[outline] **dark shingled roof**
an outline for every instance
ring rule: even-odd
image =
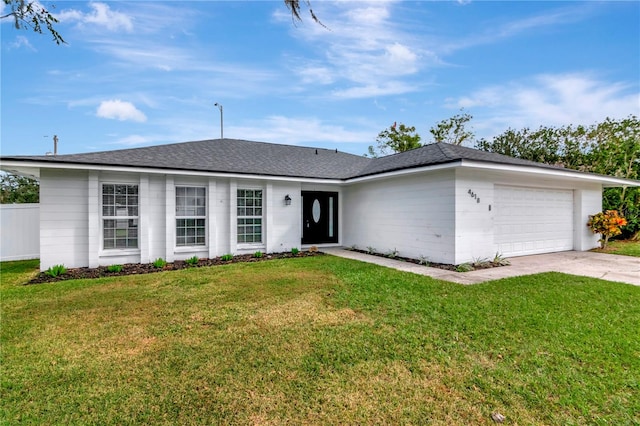
[[[515,158],[499,154],[482,151],[466,147],[444,143],[433,143],[416,149],[383,157],[377,158],[358,173],[357,177],[370,175],[400,170],[455,162],[463,160],[470,160],[498,164],[535,167],[568,170],[560,167]]]
[[[167,169],[212,172],[268,175],[275,176],[344,179],[356,174],[372,160],[364,157],[332,150],[230,139],[216,139],[145,147],[139,148],[70,155],[18,157],[3,157],[3,159],[19,159],[58,163],[66,163]]]
[[[373,159],[332,150],[231,139],[216,139],[92,153],[49,156],[4,156],[1,160],[38,161],[36,162],[168,169],[177,170],[265,175],[272,176],[335,179],[347,179],[406,169],[470,160],[499,164],[560,169],[556,167],[465,147],[441,143],[430,144],[410,151]]]

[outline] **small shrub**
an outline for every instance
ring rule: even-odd
[[[60,264],[49,267],[46,272],[49,276],[54,277],[54,278],[64,274],[67,272],[67,268],[63,265],[61,264]]]
[[[394,249],[388,251],[386,255],[388,258],[392,258],[392,259],[397,257],[398,255],[398,251],[395,247]]]
[[[354,244],[348,248],[353,251],[359,250],[358,249],[358,248],[356,244]]]
[[[231,254],[225,254],[221,256],[221,260],[224,261],[231,261],[233,259],[233,255]]]
[[[510,261],[503,257],[502,254],[501,254],[497,252],[492,262],[494,265],[501,266],[506,266],[510,265]]]
[[[115,265],[110,265],[106,267],[107,272],[112,273],[119,273],[123,270],[123,266],[118,264],[113,264]]]
[[[490,263],[488,259],[484,258],[476,258],[472,261],[471,265],[473,269],[486,268],[490,266]]]
[[[299,249],[297,248],[292,248],[291,251],[292,255],[296,256],[295,255],[299,254]]]
[[[469,272],[473,270],[474,269],[472,265],[468,263],[462,263],[464,264],[457,265],[455,269],[457,273],[458,272]]]
[[[256,251],[253,255],[254,258],[261,258],[263,257],[263,253],[260,251]]]
[[[622,234],[621,228],[627,224],[627,220],[622,216],[620,216],[617,210],[606,210],[608,211],[598,213],[594,215],[590,215],[587,225],[593,233],[597,233],[602,235],[602,237],[599,241],[602,249],[606,248],[609,238]]]
[[[426,267],[430,266],[430,262],[426,256],[420,255],[418,261],[419,264],[421,265],[428,266]]]
[[[370,246],[368,246],[367,249],[367,253],[370,254],[374,254],[376,253],[376,249],[374,247]]]
[[[188,265],[193,266],[197,265],[199,260],[200,259],[196,256],[194,256],[192,257],[185,260],[185,261]]]
[[[160,269],[165,267],[167,263],[164,259],[160,258],[158,258],[153,262],[153,266],[156,268]]]

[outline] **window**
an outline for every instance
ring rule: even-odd
[[[262,243],[262,190],[246,189],[237,189],[237,243]]]
[[[138,185],[114,184],[102,184],[102,191],[103,244],[103,249],[123,249],[138,248]]]
[[[202,187],[176,187],[176,246],[185,246],[206,245],[206,188]]]

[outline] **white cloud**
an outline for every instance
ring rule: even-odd
[[[148,136],[134,135],[131,135],[124,137],[118,139],[113,143],[118,145],[133,146],[137,146],[150,144],[154,142],[154,138]]]
[[[637,86],[621,82],[611,82],[597,79],[590,74],[547,74],[539,75],[527,80],[510,82],[505,84],[482,88],[469,95],[456,100],[448,98],[447,106],[453,108],[464,108],[470,111],[493,117],[490,123],[486,122],[483,126],[500,133],[508,127],[516,128],[527,127],[536,128],[540,126],[587,125],[602,121],[606,118],[622,118],[632,115],[640,115],[640,93]]]
[[[330,84],[334,82],[334,77],[331,70],[327,67],[321,66],[308,65],[301,68],[297,71],[301,78],[303,83],[308,84],[319,84],[326,85]]]
[[[412,34],[410,27],[405,25],[392,15],[392,2],[378,1],[358,2],[319,3],[320,10],[314,10],[319,17],[328,17],[323,21],[330,30],[316,25],[294,32],[319,52],[319,58],[307,60],[305,65],[293,67],[298,74],[303,84],[312,83],[310,76],[322,77],[319,81],[323,84],[335,84],[336,88],[331,92],[340,97],[362,97],[392,95],[406,93],[409,85],[404,80],[408,77],[415,75],[428,63],[435,62],[433,53],[422,50]],[[299,59],[296,63],[305,63],[305,59]]]
[[[270,116],[265,119],[252,123],[246,126],[233,126],[225,129],[225,136],[234,137],[240,137],[244,139],[290,144],[313,143],[360,143],[372,141],[375,136],[374,130],[347,130],[343,126],[327,124],[316,118],[293,118],[281,116]]]
[[[390,13],[384,2],[380,2],[380,4],[373,4],[363,7],[357,7],[346,12],[346,16],[354,23],[365,25],[384,25],[386,19],[390,17]]]
[[[337,98],[344,99],[353,99],[368,98],[380,96],[403,94],[418,91],[419,87],[416,85],[406,84],[399,81],[393,81],[385,83],[379,84],[374,84],[363,86],[356,86],[345,89],[333,90],[332,95]]]
[[[566,25],[583,19],[591,13],[591,6],[581,3],[577,6],[572,6],[554,9],[546,12],[524,18],[514,20],[507,22],[487,22],[482,26],[487,29],[456,40],[442,40],[436,48],[438,52],[445,54],[449,54],[455,51],[498,42],[498,41],[527,33],[538,32],[546,28],[552,28]]]
[[[121,31],[132,32],[134,28],[133,20],[130,16],[118,11],[113,11],[107,3],[94,2],[88,4],[92,11],[87,13],[74,9],[68,9],[56,14],[56,18],[61,22],[77,22],[80,27],[89,28],[96,26],[105,28],[111,31]]]
[[[112,119],[116,119],[122,121],[128,121],[128,120],[140,122],[145,122],[147,118],[144,113],[137,109],[132,103],[119,100],[110,100],[108,101],[103,101],[97,109],[96,114],[97,117]]]
[[[382,69],[384,69],[387,74],[399,76],[410,74],[412,74],[418,71],[417,63],[418,55],[406,46],[396,42],[391,45],[385,47],[384,59],[380,65]]]
[[[10,43],[9,47],[12,49],[16,49],[25,48],[32,51],[38,50],[34,48],[26,37],[22,36],[17,36],[14,42]]]

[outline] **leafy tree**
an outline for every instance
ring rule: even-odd
[[[393,125],[379,133],[376,139],[377,143],[378,151],[375,150],[373,146],[369,146],[368,155],[375,158],[379,156],[389,155],[387,154],[402,152],[421,147],[422,146],[420,142],[421,137],[417,134],[414,126],[405,126],[403,123],[398,126],[395,122]]]
[[[31,178],[10,174],[0,174],[0,204],[25,203],[39,203],[39,184],[37,180]]]
[[[528,128],[517,130],[509,129],[502,134],[495,137],[490,142],[484,139],[482,139],[476,142],[476,147],[484,151],[495,152],[514,157],[549,164],[558,165],[562,165],[562,157],[561,137],[558,129],[542,127],[537,130],[533,131]]]
[[[640,121],[635,115],[622,120],[613,120],[609,118],[590,129],[589,136],[590,143],[589,150],[586,154],[588,163],[592,172],[629,179],[640,180]],[[627,224],[623,229],[624,236],[636,239],[640,238],[640,188],[636,187],[630,188],[606,188],[603,193],[603,209],[608,210],[619,210],[627,220]]]
[[[42,34],[45,27],[52,36],[57,45],[65,43],[61,35],[55,30],[54,26],[58,21],[49,10],[36,1],[14,0],[3,0],[5,4],[8,8],[10,12],[0,16],[0,20],[9,18],[13,19],[15,28],[19,30],[22,29],[30,29],[37,33]]]
[[[433,135],[435,142],[443,142],[455,145],[462,145],[465,141],[474,139],[474,133],[465,127],[471,120],[473,117],[469,114],[461,112],[445,120],[442,120],[429,130],[432,135]]]

